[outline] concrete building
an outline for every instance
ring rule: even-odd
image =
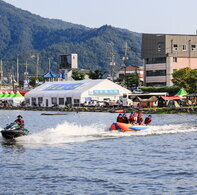
[[[172,73],[177,70],[182,68],[189,67],[193,69],[197,69],[197,35],[181,35],[159,34],[142,34],[142,48],[141,55],[144,62],[144,86],[173,86],[172,79]]]
[[[68,106],[79,106],[87,101],[95,100],[100,101],[108,100],[117,101],[124,95],[128,96],[131,92],[125,88],[107,79],[100,79],[96,80],[89,80],[69,81],[47,82],[39,86],[25,94],[25,98],[31,107],[32,106],[50,107],[55,106],[63,107]]]
[[[63,80],[73,80],[72,77],[72,71],[73,69],[77,69],[78,67],[78,54],[62,54],[64,55],[60,55],[60,62],[59,69],[62,81]]]

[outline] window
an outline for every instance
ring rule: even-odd
[[[162,58],[147,58],[146,60],[146,64],[153,64],[162,63],[166,63],[166,58],[164,57],[160,57]]]
[[[166,86],[166,82],[156,82],[154,83],[146,83],[146,86],[152,86],[157,87]]]
[[[74,99],[74,106],[79,106],[79,101],[80,103],[79,99]]]
[[[182,51],[186,51],[187,49],[187,45],[182,45]]]
[[[36,106],[36,98],[32,97],[31,99],[32,103],[32,106]]]
[[[191,45],[191,49],[192,51],[196,51],[196,45]]]
[[[177,62],[177,57],[173,57],[173,62]]]
[[[150,76],[166,76],[166,70],[149,70],[151,71],[146,71],[146,75],[147,77]]]
[[[43,98],[42,97],[38,97],[38,105],[41,105],[43,101]]]
[[[161,50],[161,44],[158,44],[158,52],[162,51]]]
[[[178,45],[177,44],[173,44],[173,50],[177,51],[178,49]]]
[[[56,97],[52,97],[51,100],[52,104],[57,105],[57,98]]]
[[[64,98],[59,98],[59,105],[64,105]]]

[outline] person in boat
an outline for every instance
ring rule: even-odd
[[[129,122],[132,124],[136,124],[137,122],[137,116],[135,112],[131,112],[129,119]]]
[[[137,123],[140,125],[143,125],[143,122],[142,113],[138,113],[137,119]]]
[[[22,116],[20,115],[18,115],[16,120],[15,121],[20,127],[20,129],[24,129],[24,121]]]
[[[146,117],[144,123],[145,125],[149,125],[151,123],[152,119],[152,115],[148,115],[148,117]]]
[[[124,123],[129,123],[128,117],[127,117],[125,113],[122,115],[123,124]]]
[[[123,122],[122,115],[123,114],[119,114],[117,118],[117,122]]]

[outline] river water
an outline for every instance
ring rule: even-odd
[[[139,132],[108,132],[109,125],[115,120],[117,114],[107,113],[67,113],[67,115],[50,116],[42,115],[40,111],[0,111],[1,118],[0,127],[3,128],[6,124],[12,122],[19,113],[24,116],[26,127],[31,131],[31,135],[18,138],[15,143],[8,143],[0,136],[0,194],[81,194],[144,194],[197,194],[197,115],[178,115],[174,114],[164,115],[153,115],[153,122],[150,130]]]

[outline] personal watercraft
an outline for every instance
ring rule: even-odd
[[[28,135],[29,133],[28,129],[21,129],[19,125],[15,122],[14,122],[10,124],[5,127],[4,130],[1,130],[2,136],[6,139],[13,139],[21,136]]]
[[[110,127],[110,130],[126,131],[136,131],[147,130],[151,127],[148,126],[140,125],[127,124],[127,123],[116,122],[118,123],[112,123]]]

